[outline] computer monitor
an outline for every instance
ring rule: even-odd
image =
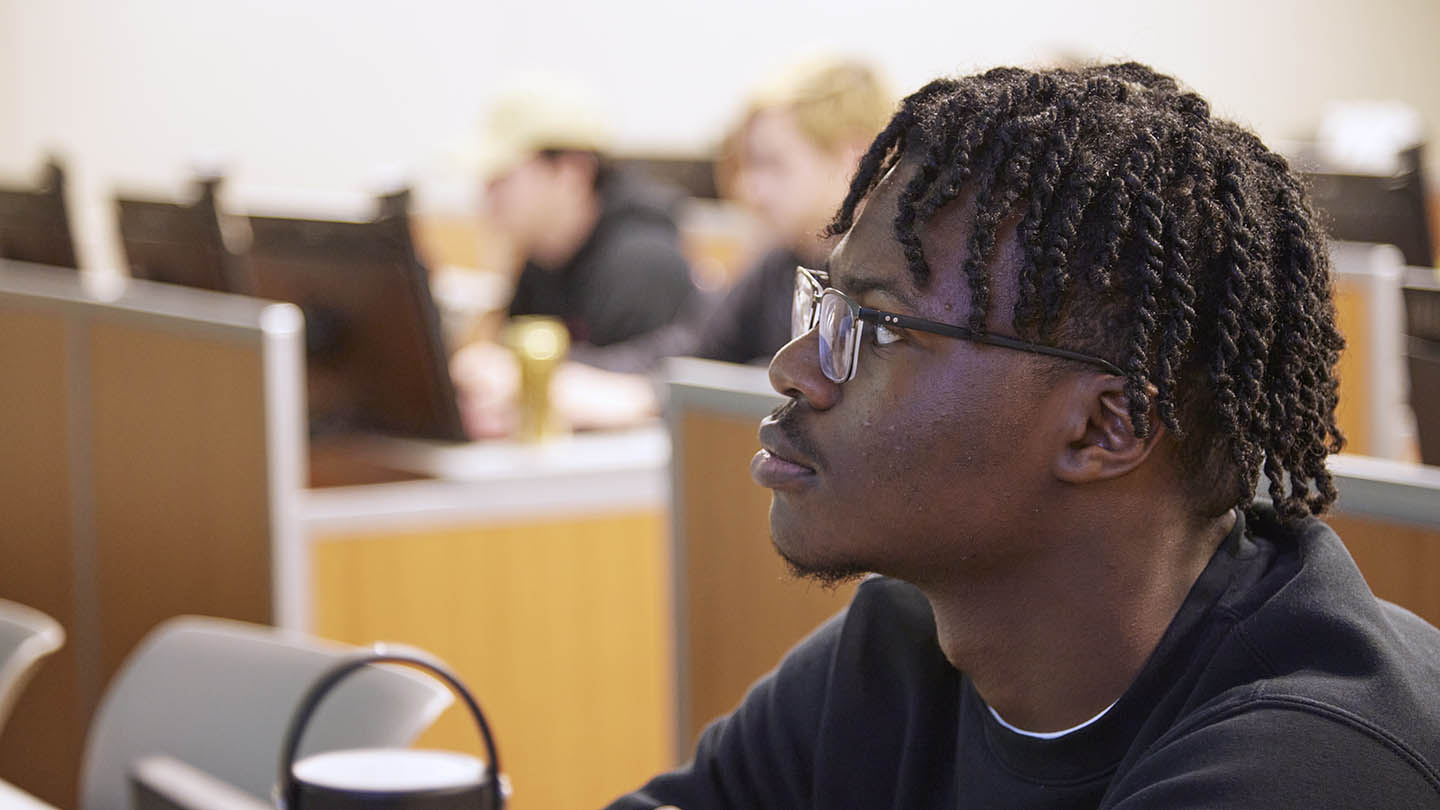
[[[1399,153],[1399,170],[1389,175],[1373,175],[1348,173],[1320,166],[1304,172],[1310,183],[1313,201],[1321,213],[1331,237],[1338,240],[1393,244],[1400,248],[1407,265],[1429,267],[1435,264],[1435,253],[1426,204],[1426,192],[1421,163],[1422,147],[1418,145]]]
[[[117,196],[116,203],[120,236],[131,277],[217,291],[246,292],[238,266],[239,258],[227,249],[223,238],[216,196],[221,179],[211,177],[198,180],[200,194],[193,203],[186,204]]]
[[[428,275],[416,256],[405,211],[406,193],[383,198],[379,216],[369,223],[253,216],[249,219],[252,237],[244,272],[250,292],[259,297],[292,302],[300,306],[305,316],[309,410],[312,437],[363,432],[457,441],[465,439]]]
[[[0,257],[58,267],[79,268],[64,195],[65,181],[64,170],[57,161],[51,161],[45,167],[42,181],[38,188],[0,187]]]
[[[626,155],[611,157],[610,162],[615,169],[642,174],[655,180],[675,187],[685,192],[689,197],[704,199],[716,199],[720,196],[717,186],[714,160],[704,156]]]
[[[1408,279],[1402,293],[1405,306],[1407,342],[1406,352],[1410,384],[1410,404],[1415,416],[1422,461],[1426,464],[1440,466],[1440,282],[1431,273],[1428,279],[1412,277]]]

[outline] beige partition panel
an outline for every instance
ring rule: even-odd
[[[272,588],[273,572],[294,542],[294,505],[303,468],[303,409],[300,319],[293,307],[142,283],[108,293],[88,290],[76,274],[0,263],[0,417],[6,425],[0,443],[0,594],[53,614],[67,630],[67,646],[41,668],[0,737],[0,776],[61,807],[74,806],[76,774],[86,725],[108,679],[141,636],[162,619],[186,612],[269,622],[287,610],[285,588]]]
[[[787,650],[849,601],[855,586],[828,589],[794,578],[771,546],[768,519],[770,493],[749,479],[749,460],[759,448],[756,433],[760,419],[782,401],[769,389],[764,369],[685,359],[671,362],[668,417],[674,440],[673,473],[673,583],[676,609],[677,741],[680,759],[688,758],[703,727],[738,704],[751,684],[772,668]]]

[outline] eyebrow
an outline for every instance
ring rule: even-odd
[[[906,290],[897,285],[893,280],[873,275],[868,275],[863,272],[846,274],[843,287],[835,283],[835,275],[831,272],[828,260],[822,270],[829,279],[827,283],[857,299],[868,293],[881,293],[889,296],[910,312],[916,311],[917,300]]]

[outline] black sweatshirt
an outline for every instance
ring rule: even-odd
[[[568,327],[577,359],[583,359],[584,353],[626,341],[671,323],[691,301],[696,290],[680,246],[679,234],[671,213],[677,198],[668,190],[630,173],[620,172],[607,176],[598,189],[603,209],[591,234],[565,266],[551,269],[526,261],[507,312],[512,316],[536,314],[560,317]]]
[[[940,808],[1264,808],[1440,808],[1440,632],[1410,613],[1373,597],[1336,534],[1317,520],[1287,532],[1266,512],[1247,535],[1242,519],[1203,572],[1135,681],[1113,707],[1095,722],[1056,739],[1036,739],[998,724],[964,673],[954,670],[939,649],[931,607],[917,590],[901,582],[875,577],[862,584],[849,609],[817,630],[752,689],[739,708],[707,729],[690,764],[611,804],[613,810],[673,804],[685,810],[737,809]]]

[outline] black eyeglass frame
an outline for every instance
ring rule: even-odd
[[[828,293],[837,294],[850,310],[854,323],[848,372],[843,380],[835,380],[839,385],[854,378],[858,368],[860,333],[865,323],[911,329],[963,340],[1065,359],[1089,365],[1116,376],[1126,376],[1119,368],[1103,358],[1071,350],[974,330],[970,328],[862,306],[840,290],[828,286],[828,273],[797,266],[796,296],[802,295],[801,279],[808,281],[812,288],[819,291],[812,294],[808,326],[803,330],[797,330],[792,322],[792,339],[816,327],[820,310],[820,300]]]

